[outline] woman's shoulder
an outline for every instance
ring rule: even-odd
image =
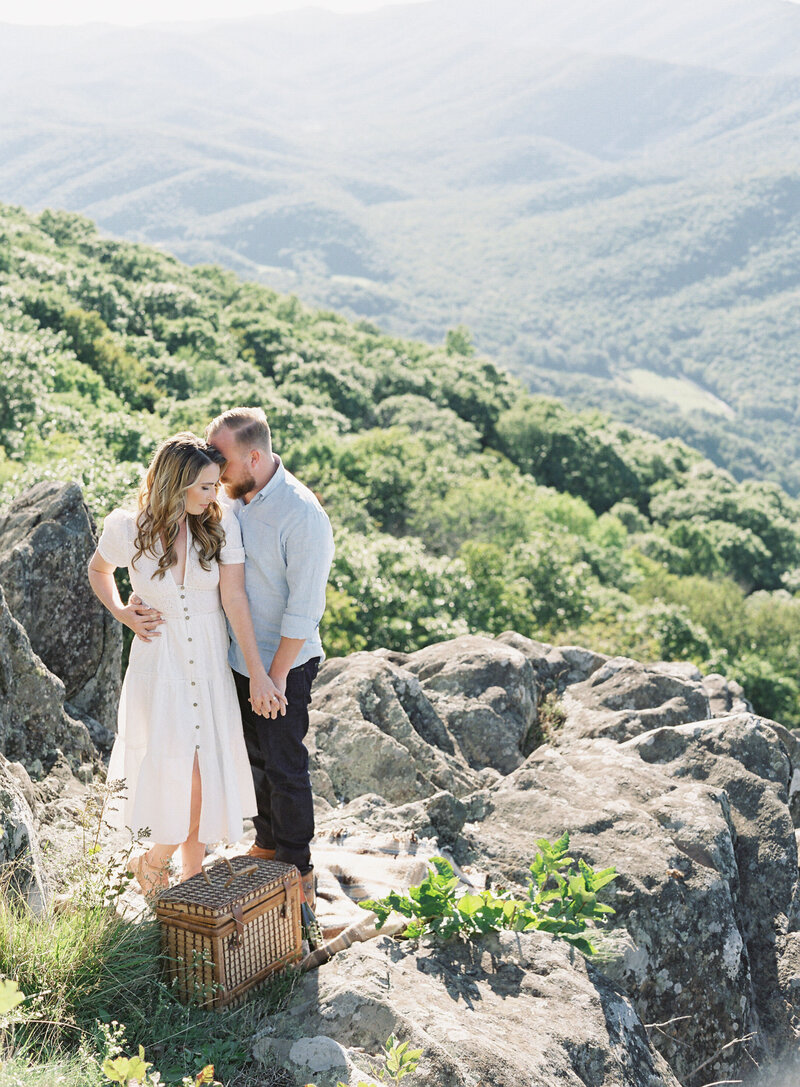
[[[228,506],[222,506],[221,526],[227,531],[233,530],[238,532],[240,525],[237,517],[232,507]]]
[[[115,509],[108,514],[104,520],[102,532],[97,544],[98,550],[103,558],[117,566],[126,566],[130,562],[134,549],[134,544],[136,533],[136,514],[131,511],[122,509]]]
[[[221,523],[225,538],[224,543],[219,555],[219,561],[224,564],[228,563],[233,564],[245,562],[245,553],[242,542],[242,537],[240,525],[235,513],[232,509],[223,507],[223,513]]]
[[[103,523],[104,529],[108,527],[118,530],[132,532],[136,531],[137,512],[123,508],[116,508],[107,515]]]

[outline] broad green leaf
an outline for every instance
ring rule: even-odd
[[[618,873],[615,867],[610,867],[593,873],[593,881],[592,885],[594,890],[598,890],[605,886],[617,878]]]
[[[553,852],[560,854],[566,853],[569,848],[570,840],[569,832],[565,830],[561,837],[553,843]]]
[[[103,1063],[102,1070],[107,1080],[113,1083],[125,1084],[127,1077],[128,1062],[126,1058],[118,1058],[114,1059],[106,1058]]]
[[[12,980],[2,980],[0,983],[0,1014],[6,1014],[23,1002],[26,998],[25,994],[20,990],[16,981]]]
[[[454,877],[454,871],[451,863],[441,856],[433,856],[430,861],[438,874],[448,877]]]
[[[581,952],[588,956],[596,954],[596,949],[590,941],[584,937],[580,936],[573,936],[567,935],[565,938]]]
[[[480,895],[466,894],[457,901],[457,909],[463,915],[469,917],[473,916],[485,904],[483,899]]]

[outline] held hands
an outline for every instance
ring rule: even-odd
[[[281,682],[274,680],[262,669],[250,676],[250,694],[249,701],[254,712],[268,718],[276,719],[278,715],[285,715],[288,703],[285,694],[285,679]]]
[[[160,632],[156,629],[164,620],[160,612],[147,606],[137,595],[133,594],[130,598],[128,605],[118,613],[117,618],[132,630],[137,637],[146,642],[150,642],[154,638],[160,637]]]

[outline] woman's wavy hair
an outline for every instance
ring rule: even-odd
[[[181,432],[165,440],[154,454],[138,496],[137,532],[132,565],[146,552],[156,558],[156,543],[161,543],[163,552],[158,561],[157,573],[160,579],[178,562],[175,546],[179,531],[179,522],[185,511],[186,490],[196,482],[202,470],[213,463],[224,469],[225,459],[217,450],[190,432]],[[201,565],[208,571],[213,560],[218,558],[226,537],[221,524],[222,508],[215,499],[201,515],[187,515],[191,537],[199,547]]]

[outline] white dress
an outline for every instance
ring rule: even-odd
[[[147,643],[135,637],[120,697],[117,734],[108,769],[108,781],[125,779],[125,795],[108,822],[139,834],[150,827],[150,840],[167,845],[185,842],[189,831],[192,768],[197,753],[202,783],[202,805],[199,832],[200,842],[237,841],[243,834],[242,818],[256,814],[257,807],[234,681],[227,661],[229,638],[220,599],[218,563],[212,560],[209,571],[203,569],[195,540],[188,534],[184,585],[178,586],[170,569],[161,580],[154,576],[158,559],[145,553],[132,567],[137,514],[119,509],[108,515],[97,547],[105,561],[128,568],[133,592],[163,615],[165,622],[158,627],[161,636]],[[244,563],[245,555],[236,516],[227,512],[223,519],[226,541],[218,561],[229,564]]]

